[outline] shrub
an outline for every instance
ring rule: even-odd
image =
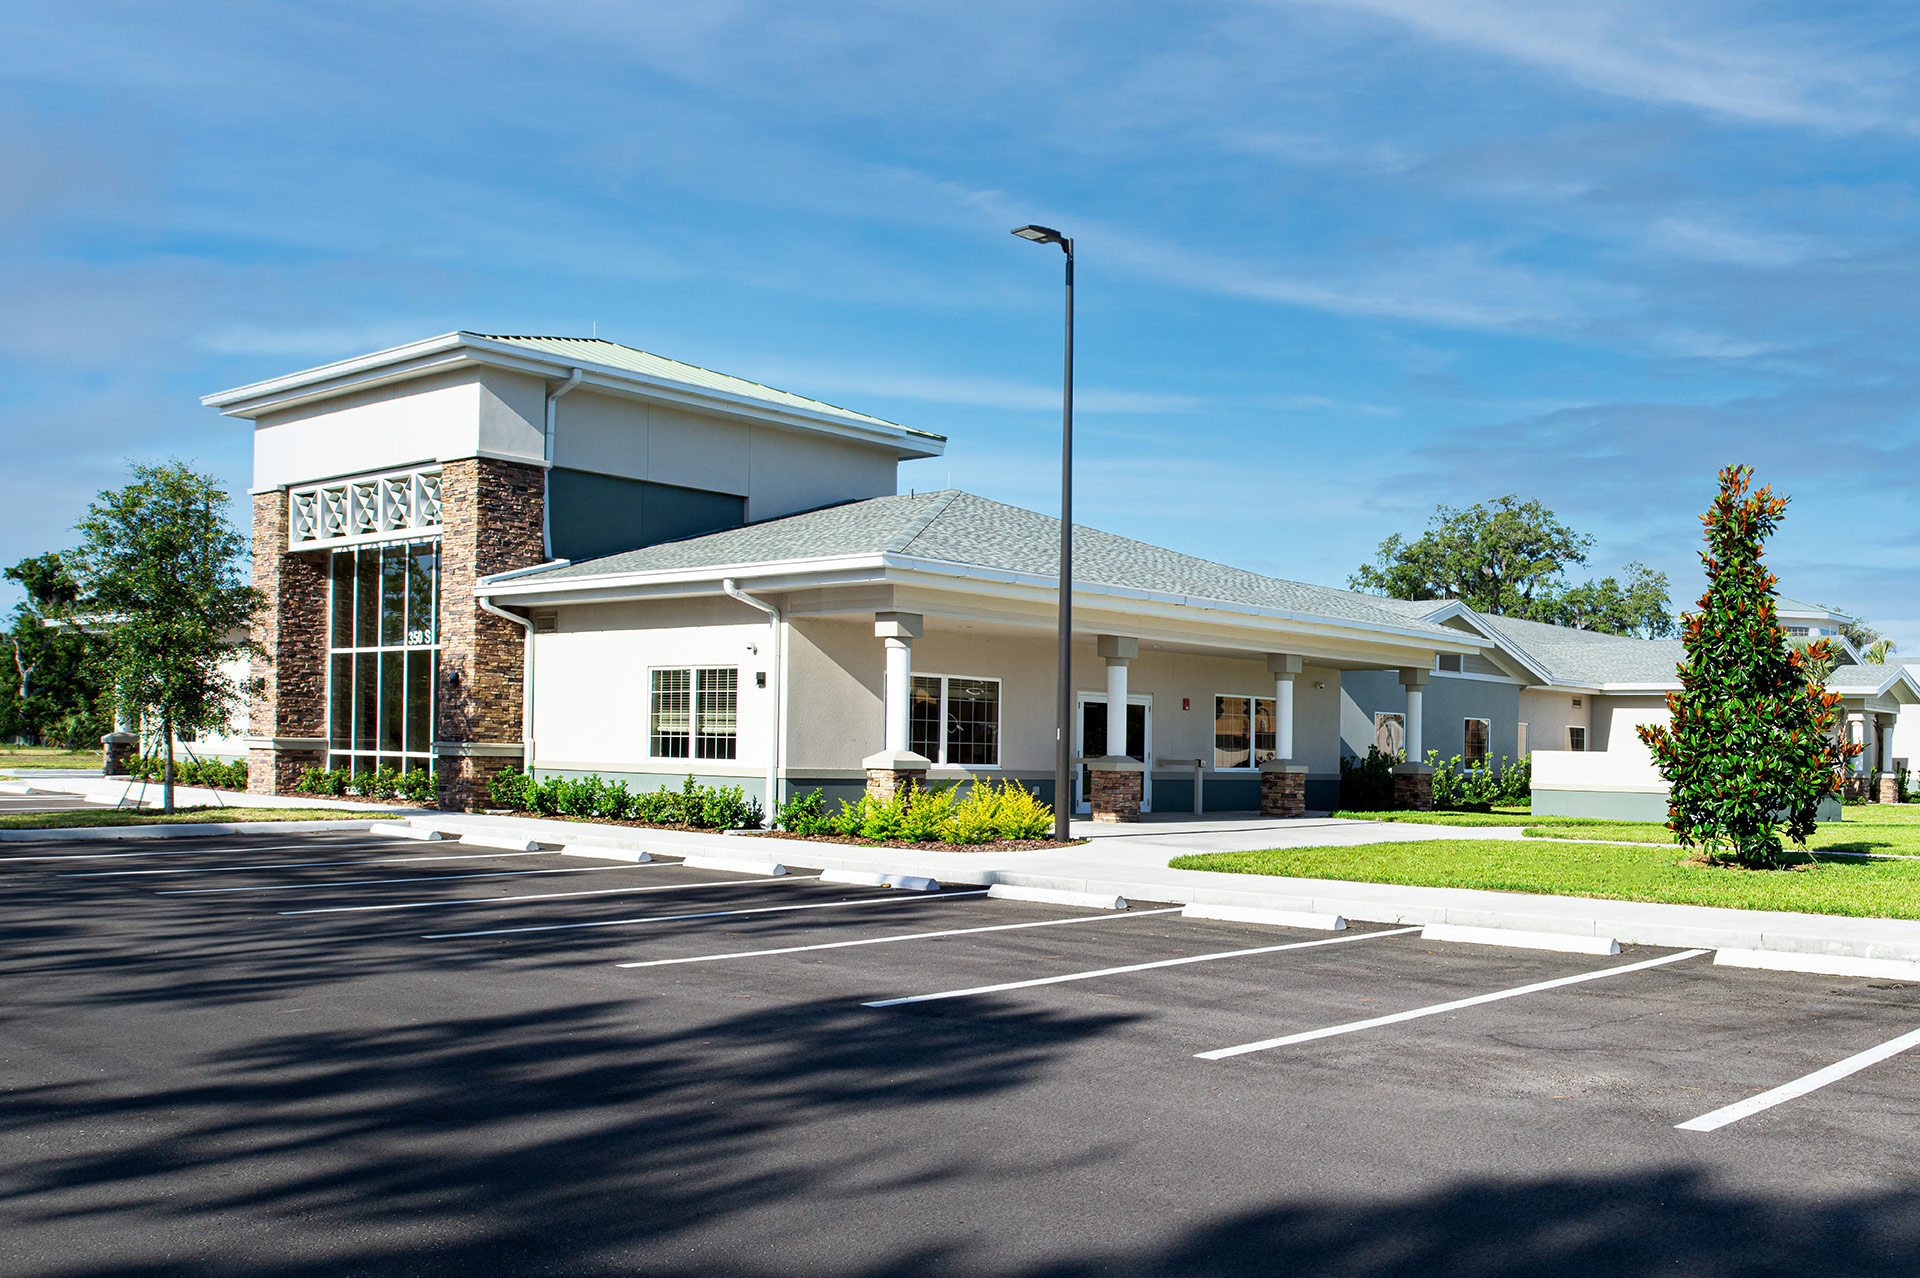
[[[361,796],[383,801],[392,799],[398,791],[402,775],[392,765],[385,765],[374,771],[354,773],[349,784],[353,792]]]
[[[742,786],[735,785],[723,787],[696,787],[698,798],[698,820],[694,822],[703,828],[730,829],[759,824],[761,817],[760,804],[746,800]]]
[[[399,795],[409,802],[424,806],[431,806],[437,803],[438,795],[437,782],[431,768],[421,767],[408,770],[401,775],[398,787]]]
[[[1370,746],[1364,759],[1343,755],[1340,762],[1341,776],[1339,801],[1341,808],[1353,811],[1386,811],[1395,807],[1392,770],[1400,760],[1396,755],[1383,752],[1376,745]]]
[[[488,783],[489,800],[494,806],[517,811],[527,811],[532,808],[534,783],[531,777],[516,769],[508,768],[494,775]]]
[[[582,778],[558,778],[554,784],[554,809],[560,815],[574,817],[592,817],[598,815],[601,803],[603,785],[597,774]]]
[[[635,806],[636,796],[630,793],[626,781],[622,780],[603,787],[601,794],[599,815],[610,820],[625,820],[629,818]]]
[[[674,793],[661,789],[632,796],[631,820],[655,824],[670,824],[676,808]]]
[[[832,820],[825,813],[825,798],[822,790],[817,788],[805,795],[796,795],[775,809],[774,825],[782,830],[801,835],[815,835],[831,833]]]
[[[901,827],[901,837],[912,842],[949,842],[956,797],[952,783],[948,782],[915,791],[905,805]]]
[[[344,793],[346,778],[345,770],[310,767],[303,769],[295,787],[302,793],[322,796],[337,797]]]

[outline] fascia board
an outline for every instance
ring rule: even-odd
[[[1663,693],[1681,690],[1681,683],[1676,679],[1671,681],[1631,683],[1627,682],[1597,684],[1593,689],[1598,693],[1604,694],[1611,693],[1625,694],[1644,693]]]
[[[1112,598],[1220,612],[1264,620],[1281,620],[1322,631],[1356,631],[1371,635],[1387,635],[1415,640],[1438,651],[1476,652],[1493,645],[1452,631],[1434,631],[1381,623],[1361,622],[1196,596],[1122,587],[1107,583],[1074,583],[1074,598]],[[987,568],[918,557],[888,555],[889,564],[934,575],[1026,586],[1051,592],[1056,588],[1055,579],[1048,575]]]
[[[728,417],[893,447],[902,460],[942,456],[946,443],[944,437],[890,423],[882,426],[831,413],[818,413],[590,361],[569,359],[462,333],[454,333],[201,397],[203,405],[220,408],[225,415],[252,418],[340,395],[463,366],[488,366],[550,378],[580,367],[586,374],[582,383],[601,389],[669,402]]]
[[[456,350],[461,344],[460,333],[451,333],[203,396],[201,404],[222,409],[230,416],[252,416],[298,400],[296,393],[313,387],[328,386],[327,393],[363,384],[353,380],[365,374]],[[415,375],[410,369],[404,376]]]
[[[574,576],[558,580],[476,581],[473,593],[488,598],[579,602],[589,595],[598,600],[655,596],[664,588],[717,582],[726,577],[756,581],[764,588],[775,588],[768,579],[779,579],[784,589],[818,588],[829,575],[844,583],[848,573],[885,576],[905,583],[919,577],[950,590],[959,582],[973,594],[1052,598],[1057,584],[1050,576],[894,554],[874,554],[740,563],[648,572]],[[1199,610],[1257,621],[1283,621],[1309,634],[1418,642],[1426,650],[1469,653],[1495,645],[1452,630],[1441,633],[1396,626],[1352,621],[1203,598],[1095,584],[1075,584],[1074,599],[1123,601],[1134,612],[1144,603],[1154,612],[1177,610],[1183,616]]]

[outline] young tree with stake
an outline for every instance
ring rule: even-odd
[[[1704,516],[1706,547],[1701,556],[1709,584],[1696,612],[1681,618],[1685,657],[1677,670],[1682,689],[1667,696],[1671,723],[1638,728],[1670,789],[1668,826],[1686,847],[1700,846],[1750,868],[1776,868],[1782,856],[1781,827],[1795,844],[1805,846],[1822,800],[1837,790],[1841,771],[1861,747],[1835,738],[1838,697],[1809,674],[1831,658],[1825,639],[1798,649],[1789,644],[1777,621],[1775,600],[1776,578],[1762,563],[1764,541],[1776,530],[1788,501],[1766,487],[1751,489],[1752,467],[1730,466],[1721,471],[1719,496]]]
[[[160,731],[165,753],[163,804],[166,812],[174,811],[173,740],[178,731],[210,729],[226,721],[242,693],[219,671],[219,663],[239,648],[251,650],[251,640],[230,637],[244,630],[259,598],[238,567],[246,542],[224,516],[229,494],[211,477],[198,474],[177,460],[155,465],[133,464],[131,484],[101,493],[77,528],[85,540],[73,557],[87,612],[104,633],[103,674],[123,705],[137,710]]]

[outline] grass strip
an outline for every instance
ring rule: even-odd
[[[182,807],[169,816],[153,811],[109,808],[32,813],[0,813],[0,829],[58,829],[158,825],[331,820],[367,820],[376,815],[363,811],[335,809],[216,807]]]
[[[1179,869],[1510,892],[1865,917],[1920,918],[1920,861],[1865,861],[1807,853],[1786,869],[1767,871],[1701,864],[1674,846],[1617,846],[1557,840],[1475,840],[1470,838],[1333,847],[1276,849],[1182,856],[1169,863]]]

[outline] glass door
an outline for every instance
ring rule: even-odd
[[[1142,813],[1150,812],[1152,792],[1151,715],[1151,693],[1128,696],[1126,756],[1147,765],[1143,780]],[[1105,693],[1080,692],[1076,716],[1076,757],[1081,759],[1105,757],[1109,752],[1107,738],[1107,698]],[[1073,786],[1074,811],[1080,815],[1090,812],[1090,784],[1085,765],[1078,763],[1075,767]]]

